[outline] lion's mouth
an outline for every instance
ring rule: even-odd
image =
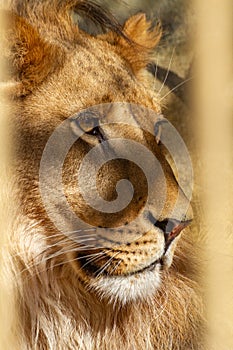
[[[118,275],[112,273],[102,267],[98,266],[93,263],[88,262],[88,259],[85,258],[81,259],[80,263],[81,267],[85,272],[94,277],[103,276],[109,277],[112,276],[116,277],[117,276],[125,277],[143,273],[146,272],[153,272],[157,266],[163,266],[163,255],[162,257],[154,261],[148,265],[144,267],[137,270],[131,271],[133,272],[122,273]],[[113,269],[114,271],[114,266]]]
[[[148,271],[152,271],[151,272],[155,270],[155,269],[158,265],[162,266],[163,264],[163,259],[161,258],[153,262],[149,265],[139,270],[137,270],[131,273],[126,274],[129,275],[133,275],[143,273]]]

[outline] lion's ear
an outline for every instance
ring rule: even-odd
[[[123,27],[123,32],[128,39],[128,40],[121,36],[117,35],[114,33],[109,33],[105,35],[105,39],[115,45],[120,55],[126,59],[130,65],[135,75],[142,69],[144,69],[151,60],[153,52],[159,41],[161,37],[161,29],[159,25],[152,27],[152,23],[146,19],[146,14],[140,13],[129,18],[125,23]]]
[[[144,13],[140,13],[129,18],[125,23],[123,27],[123,31],[127,36],[129,38],[135,43],[142,46],[143,47],[148,50],[151,50],[155,48],[160,40],[161,34],[160,26],[158,26],[152,27],[152,23],[146,19],[146,15]]]
[[[13,95],[24,96],[33,91],[35,87],[42,83],[45,79],[57,66],[59,57],[61,58],[62,54],[57,52],[57,48],[46,42],[42,39],[36,29],[31,26],[25,19],[7,11],[5,18],[6,23],[4,36],[5,40],[4,49],[4,57],[7,63],[8,73],[8,79],[15,83],[16,88]]]

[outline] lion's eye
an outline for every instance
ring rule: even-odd
[[[88,134],[96,133],[99,127],[99,123],[98,118],[93,117],[91,116],[92,117],[81,118],[76,120],[76,123],[79,128],[84,132]]]
[[[71,126],[74,133],[79,135],[84,133],[85,134],[97,137],[100,141],[104,140],[103,132],[102,131],[99,124],[99,120],[95,115],[89,114],[81,114],[76,118],[71,121]]]

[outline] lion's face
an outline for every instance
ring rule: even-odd
[[[71,47],[61,47],[60,55],[64,55],[62,65],[50,74],[18,103],[20,107],[14,120],[17,136],[17,151],[19,178],[25,213],[41,222],[51,245],[60,251],[62,246],[64,254],[64,264],[70,264],[77,275],[77,280],[102,295],[123,302],[149,296],[159,287],[161,274],[163,269],[170,266],[179,234],[192,218],[192,214],[188,201],[183,194],[161,149],[157,136],[154,132],[157,119],[145,107],[160,115],[160,106],[156,99],[136,77],[125,57],[120,55],[121,50],[111,44],[104,38],[96,39],[83,34],[78,42]],[[50,206],[45,208],[41,195],[39,175],[42,155],[51,135],[66,120],[67,131],[73,141],[64,159],[62,174],[62,182],[66,200],[76,217],[82,220],[82,224],[79,228],[64,210],[64,204],[56,192],[56,163],[53,156],[46,164],[45,188],[50,199]],[[101,210],[102,201],[108,202],[109,206],[120,197],[126,194],[129,188],[123,187],[117,194],[117,183],[126,178],[135,189],[129,204],[119,210]],[[148,190],[148,177],[137,163],[137,160],[144,161],[143,156],[133,147],[130,152],[131,159],[120,157],[128,146],[125,140],[145,148],[154,160],[145,166],[150,170],[150,186]],[[97,145],[98,151],[96,156],[86,160],[86,167],[81,179],[78,173],[85,158]],[[99,158],[111,154],[110,159],[93,173]],[[56,154],[62,154],[66,137],[55,144]],[[51,220],[51,216],[69,229],[59,232],[56,223]],[[89,202],[84,197],[84,193],[88,196]],[[131,104],[118,104],[125,101]],[[95,185],[99,198],[96,197]],[[178,193],[180,197],[177,205]]]

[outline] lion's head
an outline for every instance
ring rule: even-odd
[[[18,6],[17,11],[8,13],[10,23],[8,34],[10,45],[8,58],[14,83],[9,90],[14,99],[14,113],[12,125],[16,142],[16,163],[21,201],[24,214],[39,225],[46,237],[48,255],[53,257],[54,265],[69,264],[79,283],[98,294],[124,303],[151,295],[159,288],[161,273],[171,265],[174,252],[180,233],[192,219],[192,212],[187,199],[180,188],[161,146],[159,136],[163,132],[161,109],[158,98],[147,81],[146,67],[150,60],[152,52],[159,40],[160,34],[158,27],[153,29],[143,14],[133,16],[121,27],[107,18],[104,12],[99,16],[99,7],[89,2],[65,2],[39,2],[32,11],[30,4]],[[91,16],[96,20],[101,17],[104,25],[110,29],[107,34],[92,36],[79,29],[68,14],[71,9]],[[73,212],[82,222],[80,228],[66,210],[56,184],[57,179],[56,156],[63,154],[67,145],[67,138],[73,140],[65,157],[61,177],[66,200]],[[119,197],[116,188],[124,178],[134,187],[133,199],[119,210],[101,209],[101,201],[110,206],[127,193],[129,187],[122,185]],[[147,176],[139,165],[145,160],[136,146],[131,152],[131,160],[120,156],[128,146],[128,141],[147,150],[151,160],[146,166],[149,171]],[[41,160],[53,132],[65,121],[66,129],[53,144],[53,151],[43,164],[43,172],[41,172]],[[96,145],[99,153],[85,162],[86,167],[80,180],[77,173],[86,157]],[[95,160],[103,155],[111,155],[110,159],[96,170]],[[42,191],[46,189],[48,204],[44,203]],[[90,203],[85,199],[82,190],[88,196]],[[68,230],[59,230],[59,225]]]

